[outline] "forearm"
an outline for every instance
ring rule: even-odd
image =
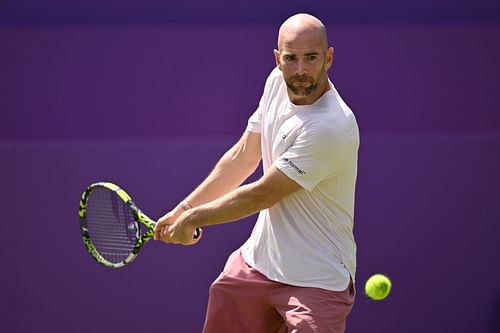
[[[276,201],[269,194],[259,190],[257,182],[241,186],[217,199],[192,209],[187,213],[190,215],[189,220],[193,227],[198,228],[205,226],[227,223],[238,220],[256,213],[264,209],[271,207]]]

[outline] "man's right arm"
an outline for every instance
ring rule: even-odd
[[[255,171],[261,160],[261,140],[260,133],[254,133],[245,131],[240,140],[223,155],[209,175],[192,193],[188,195],[184,200],[194,207],[214,200],[233,190],[239,186]]]
[[[245,131],[240,140],[223,155],[209,175],[197,188],[173,209],[157,221],[172,225],[175,221],[184,211],[211,201],[215,200],[238,187],[255,171],[261,160],[261,148],[260,133],[256,133]],[[155,229],[155,239],[159,240],[159,230]]]

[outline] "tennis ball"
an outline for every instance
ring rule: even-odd
[[[382,300],[386,298],[389,294],[391,290],[392,284],[389,278],[382,274],[373,274],[366,282],[365,287],[365,291],[366,295],[374,300]]]

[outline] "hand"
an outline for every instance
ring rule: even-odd
[[[161,240],[161,234],[163,229],[168,227],[174,223],[176,219],[180,216],[181,212],[179,212],[177,208],[176,208],[166,214],[158,220],[154,230],[154,240]]]
[[[191,211],[186,211],[177,218],[175,218],[175,214],[168,213],[158,221],[158,223],[155,229],[155,240],[160,240],[166,243],[180,244],[185,245],[194,245],[202,238],[202,231],[200,227],[198,236],[195,240],[194,235],[196,228],[194,225],[195,218]]]

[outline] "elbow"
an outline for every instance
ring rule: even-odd
[[[260,163],[261,159],[244,158],[239,160],[237,166],[237,168],[241,170],[247,177],[255,172]]]
[[[242,168],[250,173],[256,170],[261,160],[261,156],[260,149],[258,151],[255,149],[251,149],[241,141],[233,147],[230,152],[229,157],[230,161],[234,163],[235,162],[237,163],[238,167]]]
[[[258,159],[250,160],[245,163],[245,165],[249,173],[251,174],[255,172],[260,163],[261,159],[260,158]]]

